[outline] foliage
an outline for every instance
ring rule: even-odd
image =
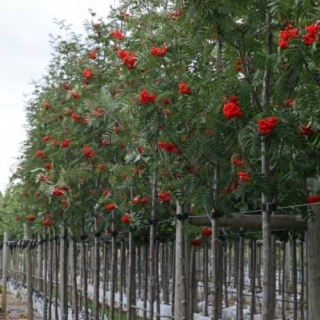
[[[160,236],[171,234],[176,200],[187,202],[194,214],[210,212],[214,209],[226,215],[236,211],[247,211],[259,209],[261,191],[269,194],[280,207],[305,203],[307,192],[305,184],[308,176],[318,174],[319,132],[319,37],[311,46],[303,43],[304,27],[315,23],[319,10],[316,2],[299,2],[298,7],[292,7],[289,1],[272,1],[267,4],[256,1],[189,1],[174,4],[163,1],[135,1],[129,0],[111,12],[108,22],[96,19],[96,14],[92,13],[93,22],[86,22],[87,36],[83,40],[66,30],[66,38],[58,37],[53,40],[54,57],[49,66],[47,75],[37,84],[26,109],[29,127],[19,170],[12,179],[12,189],[19,190],[24,194],[22,198],[15,193],[14,200],[21,215],[36,214],[38,218],[34,224],[40,229],[42,221],[49,221],[55,226],[64,219],[76,232],[85,226],[87,231],[110,229],[112,216],[104,206],[115,203],[115,219],[117,232],[133,230],[139,239],[143,226],[149,226],[152,201],[157,203],[157,220]],[[288,48],[282,49],[278,46],[279,31],[297,28],[297,36],[288,39]],[[267,143],[270,175],[261,174],[261,139]],[[272,15],[272,30],[265,30],[265,16],[268,9]],[[266,125],[266,119],[276,119],[266,132],[256,126]],[[121,223],[120,218],[127,213],[130,217],[130,226]],[[156,187],[159,196],[152,194],[155,171],[158,179]],[[302,208],[293,210],[294,214],[303,214],[306,210]],[[264,96],[266,80],[269,84],[267,100]],[[134,203],[137,198],[149,199],[144,203]],[[222,112],[227,103],[230,113]],[[308,136],[302,127],[310,129]],[[267,46],[265,38],[272,39]],[[167,191],[170,196],[161,198]]]

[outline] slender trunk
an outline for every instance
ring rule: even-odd
[[[38,237],[38,250],[37,263],[38,267],[37,271],[38,285],[38,290],[43,293],[43,250],[43,240],[41,234],[39,234]]]
[[[233,248],[233,244],[234,243],[230,242],[229,247],[229,257],[228,261],[229,259],[228,274],[228,285],[231,286],[231,278],[233,270],[233,260],[232,258],[233,254],[232,256]]]
[[[2,312],[6,312],[7,284],[8,274],[9,260],[10,262],[9,255],[9,249],[8,244],[9,238],[9,234],[6,230],[4,233],[3,251],[2,270],[2,293],[1,291],[2,297]]]
[[[120,283],[120,287],[119,285],[120,291],[120,299],[119,316],[119,320],[123,320],[123,293],[125,285],[124,286],[126,274],[126,265],[125,260],[126,262],[125,255],[125,245],[124,240],[121,240],[120,249],[120,278],[119,276]],[[128,282],[127,295],[127,304],[128,316],[128,320],[130,319],[130,307],[129,300],[131,288],[130,285],[130,281]],[[129,276],[130,278],[130,266],[128,266],[129,271],[128,269]],[[130,248],[129,250],[129,255],[130,253]]]
[[[144,278],[143,282],[144,284],[143,303],[143,319],[146,320],[147,318],[147,309],[148,291],[148,272],[149,274],[148,267],[148,246],[146,243],[143,248],[145,249],[143,250],[144,256],[143,260],[144,264]]]
[[[260,241],[257,244],[257,257],[256,272],[257,286],[259,289],[260,292],[262,289],[262,281],[261,283],[262,278],[261,274],[262,258],[262,245]]]
[[[137,278],[138,284],[138,289],[137,287],[138,293],[138,299],[141,299],[142,281],[142,264],[141,259],[142,257],[141,246],[140,244],[137,248],[137,269],[138,275],[137,273],[138,279]]]
[[[86,244],[85,225],[85,221],[83,218],[82,223],[82,234],[80,238],[81,238],[81,271],[82,277],[81,275],[82,283],[82,288],[83,308],[83,312],[84,320],[88,320],[88,289],[87,278],[88,280],[87,269]]]
[[[48,319],[50,320],[53,318],[52,315],[52,306],[53,286],[53,256],[54,248],[53,241],[52,230],[49,230],[49,238],[50,242],[49,247],[48,268]],[[56,288],[56,292],[58,291]]]
[[[51,268],[52,279],[51,282],[52,283],[51,288],[53,288],[53,271],[54,269],[55,297],[55,305],[54,309],[55,313],[55,319],[59,319],[58,311],[59,303],[59,292],[58,288],[59,284],[59,268],[60,270],[59,263],[59,254],[60,246],[59,248],[60,243],[57,234],[56,230],[54,233],[54,244],[52,247],[52,251],[51,260],[52,262],[50,266]],[[54,255],[54,264],[53,261],[53,253]]]
[[[61,318],[62,320],[66,320],[68,317],[68,269],[67,271],[68,265],[68,261],[67,240],[67,230],[66,228],[63,224],[60,228],[60,292],[61,314]]]
[[[223,249],[224,247],[223,260],[223,268],[224,292],[225,307],[227,308],[229,307],[228,298],[228,247],[227,242],[225,239]]]
[[[293,234],[292,243],[292,263],[293,283],[293,319],[296,320],[297,320],[298,303],[297,296],[297,252],[296,240],[297,238],[295,234]]]
[[[154,257],[154,253],[156,234],[156,210],[157,188],[157,170],[153,171],[152,200],[152,204],[151,217],[150,230],[149,253],[149,286],[148,293],[149,313],[149,317],[152,319],[154,313],[155,287],[155,278]]]
[[[24,255],[26,263],[26,278],[27,294],[27,298],[28,320],[34,320],[33,307],[32,290],[33,286],[32,271],[32,264],[31,257],[30,242],[28,242],[27,246],[24,251]],[[29,240],[29,225],[26,223],[24,223],[24,238],[25,240]]]
[[[304,233],[302,233],[301,236],[300,248],[301,262],[301,279],[300,304],[301,316],[301,320],[303,320],[305,319],[304,314],[304,308],[305,304],[304,301],[305,295],[304,297],[305,285],[305,264],[304,266],[305,261],[304,257],[305,253],[304,246]]]
[[[71,263],[70,267],[71,269],[72,289],[72,307],[74,320],[79,320],[78,298],[77,283],[77,253],[76,242],[73,234],[70,229],[70,234],[72,234],[70,250],[71,259]]]
[[[186,277],[185,272],[184,249],[183,224],[184,215],[183,211],[183,207],[178,201],[177,206],[176,233],[176,257],[175,288],[174,314],[175,319],[187,320],[187,308]]]
[[[155,266],[154,264],[155,270],[155,292],[156,310],[156,319],[159,320],[160,320],[160,288],[159,275],[159,249],[160,243],[157,239],[156,241],[155,248],[155,254],[154,252],[155,258]]]
[[[61,319],[64,320],[68,318],[68,263],[68,245],[67,240],[68,242],[68,232],[65,226],[63,224],[60,229],[60,288],[59,292],[60,292],[61,315]]]
[[[137,318],[137,313],[135,308],[133,307],[137,305],[136,286],[136,272],[137,274],[136,265],[136,247],[134,241],[133,235],[132,234],[131,244],[130,244],[132,248],[132,255],[130,256],[131,262],[131,280],[130,278],[132,292],[130,294],[130,302],[128,299],[128,303],[130,303],[131,315],[131,320],[136,320]]]
[[[165,304],[169,304],[169,298],[170,300],[169,294],[169,290],[170,274],[169,270],[170,266],[170,262],[169,260],[170,258],[169,243],[167,242],[163,245],[164,249],[164,267],[165,265],[164,272],[161,276],[163,288],[162,286],[164,301]]]
[[[174,316],[175,312],[175,306],[176,288],[176,255],[175,253],[176,249],[175,242],[172,246],[171,255],[172,260],[171,258],[172,263],[171,266],[172,286],[172,297],[171,301],[172,311],[172,316]]]
[[[268,207],[270,206],[272,197],[263,190],[261,197],[262,209],[262,222],[263,244],[263,286],[262,309],[262,320],[273,320],[274,308],[272,305],[272,290],[273,286],[272,265],[272,255],[271,232],[271,214],[273,209]],[[261,142],[261,172],[264,178],[268,180],[270,179],[269,161],[269,145],[266,137],[262,135]],[[268,106],[270,95],[270,86],[271,70],[269,66],[267,66],[264,75],[263,81],[262,104],[264,108]],[[268,10],[266,16],[266,53],[269,57],[272,53],[272,32],[271,25],[272,21],[271,14]]]
[[[190,272],[189,291],[189,301],[190,309],[189,307],[190,312],[189,315],[189,319],[193,319],[193,315],[195,310],[197,298],[197,287],[196,283],[195,264],[195,259],[196,251],[194,246],[191,247],[190,262]]]
[[[105,297],[106,299],[106,295],[107,287],[106,289],[107,276],[108,268],[107,270],[108,254],[108,246],[106,241],[104,242],[103,251],[103,286],[102,311],[101,309],[102,316],[102,320],[105,320],[106,308],[106,302]]]
[[[219,232],[218,225],[218,216],[219,212],[213,212],[213,216],[211,220],[212,233],[211,242],[211,264],[212,288],[212,314],[213,320],[219,320],[221,317],[219,305],[220,305],[219,300],[220,295],[221,297],[221,289],[219,286],[219,265],[220,261],[218,261],[219,240],[218,239]],[[214,202],[218,198],[219,194],[219,186],[218,181],[220,177],[220,167],[218,163],[215,163],[214,179],[213,194]],[[221,63],[221,56],[222,44],[220,38],[218,41],[218,55],[217,60],[218,70],[220,70],[222,66]],[[213,204],[217,207],[217,202]]]
[[[208,316],[208,303],[209,289],[208,285],[209,281],[208,276],[208,263],[209,265],[208,252],[209,248],[208,247],[208,243],[206,242],[203,248],[203,255],[204,253],[203,262],[203,268],[204,276],[203,280],[204,288],[204,311],[203,309],[204,316]]]
[[[308,291],[307,299],[308,311],[308,320],[320,320],[320,305],[319,301],[320,293],[320,278],[319,274],[320,258],[319,250],[320,236],[320,205],[311,205],[314,213],[313,217],[309,218],[308,224],[307,243],[307,257],[308,255],[307,263]]]
[[[239,237],[237,234],[236,237],[234,249],[235,253],[234,254],[234,273],[233,271],[234,277],[234,287],[237,291],[238,285],[238,279],[239,261]],[[238,229],[237,232],[238,234]]]
[[[218,269],[217,268],[218,280],[218,288],[219,286],[218,296],[215,298],[217,299],[218,297],[217,304],[218,312],[220,319],[219,317],[220,320],[222,316],[223,292],[223,242],[220,236],[219,236],[218,240],[219,240],[217,244],[218,244],[218,252],[217,250],[218,256],[218,261],[217,265]]]
[[[115,221],[115,214],[113,210],[112,212],[112,221],[111,225],[112,235],[111,262],[110,283],[110,300],[109,317],[110,319],[114,319],[115,315],[115,301],[116,281],[116,272],[117,252],[117,246],[116,239],[115,224],[114,219]]]
[[[93,320],[99,320],[99,296],[100,276],[100,235],[101,235],[98,231],[98,222],[96,218],[95,221],[95,229],[94,250],[94,287],[93,308],[93,312],[94,310],[93,316]]]
[[[219,311],[217,298],[219,294],[218,279],[217,271],[218,257],[217,251],[218,249],[218,219],[213,218],[212,221],[212,228],[211,249],[211,263],[212,275],[211,273],[212,281],[212,312],[213,320],[218,320],[220,319],[219,315]]]
[[[286,308],[289,309],[290,309],[291,305],[290,303],[291,281],[291,265],[292,265],[291,261],[292,261],[291,249],[290,241],[286,241],[285,259],[285,298]]]
[[[277,250],[276,237],[277,236],[273,235],[271,237],[271,258],[270,256],[271,262],[271,280],[272,278],[271,287],[270,306],[271,315],[271,319],[274,319],[275,317],[276,296],[276,254]]]
[[[48,280],[48,238],[47,234],[46,229],[43,231],[44,239],[44,250],[43,254],[44,258],[43,265],[43,292],[44,296],[43,309],[43,320],[47,320],[48,316],[48,286],[47,288]]]
[[[282,319],[285,320],[286,318],[286,301],[285,303],[286,297],[286,292],[285,294],[286,288],[286,249],[286,241],[283,241],[282,243],[283,251],[282,249],[283,254],[282,261],[282,309]]]
[[[254,315],[256,311],[256,285],[255,287],[256,279],[256,239],[251,239],[251,285],[251,296],[250,315],[250,320],[254,320]]]
[[[244,235],[243,231],[240,231],[239,250],[239,263],[238,274],[237,295],[237,319],[241,320],[245,319],[243,317],[243,300],[244,280],[244,252],[245,246],[244,239]]]

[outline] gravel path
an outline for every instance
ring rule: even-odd
[[[14,295],[7,294],[7,311],[5,314],[1,309],[0,314],[0,320],[8,320],[12,319],[19,320],[23,320],[27,319],[27,308],[26,303],[23,299],[15,297]],[[35,312],[34,313],[34,320],[40,320],[43,318]],[[1,306],[2,297],[0,293],[0,304]]]

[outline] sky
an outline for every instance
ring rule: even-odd
[[[46,73],[46,69],[50,61],[53,51],[49,43],[50,39],[49,35],[60,35],[60,28],[54,21],[60,21],[65,20],[66,25],[72,25],[71,30],[78,34],[84,34],[83,23],[87,20],[91,20],[90,8],[96,13],[96,19],[107,16],[111,6],[116,6],[118,0],[56,0],[52,1],[38,0],[14,0],[8,1],[0,0],[0,10],[1,14],[0,25],[0,42],[1,46],[0,55],[0,148],[0,191],[4,192],[11,173],[10,169],[15,170],[22,143],[25,139],[26,135],[24,128],[25,120],[25,102],[29,94],[33,91],[32,80],[39,81]]]

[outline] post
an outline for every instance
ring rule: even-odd
[[[31,255],[30,250],[30,243],[29,241],[24,251],[26,266],[26,276],[27,296],[27,313],[28,311],[27,318],[29,320],[33,320],[33,310],[32,289],[33,284],[32,273]],[[25,240],[29,240],[29,225],[26,223],[24,223],[24,238]]]
[[[7,285],[7,273],[9,258],[8,242],[9,238],[9,234],[6,230],[6,232],[4,232],[3,253],[3,264],[2,269],[3,267],[2,284],[2,311],[5,312],[6,312],[6,305]]]

